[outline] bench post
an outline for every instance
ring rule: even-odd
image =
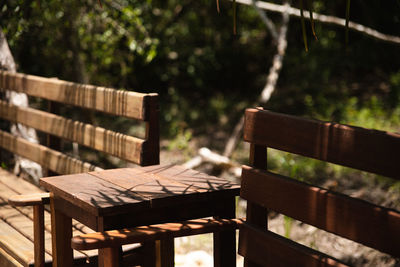
[[[44,267],[45,244],[44,235],[44,206],[41,204],[37,205],[33,205],[33,215],[34,237],[34,263],[35,267]]]
[[[267,219],[268,213],[267,209],[264,208],[259,205],[252,203],[248,201],[247,204],[246,217],[246,221],[263,229],[268,229],[268,223]],[[250,165],[257,168],[267,170],[267,146],[257,145],[252,143],[250,147],[250,156],[249,161]],[[260,265],[253,263],[246,259],[245,258],[244,263],[244,267],[261,267]]]

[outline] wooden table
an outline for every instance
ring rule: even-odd
[[[72,252],[70,241],[72,236],[71,229],[72,218],[77,220],[94,230],[99,231],[159,223],[170,222],[213,216],[223,218],[235,218],[235,196],[239,195],[239,185],[217,177],[211,176],[175,165],[156,165],[147,167],[116,169],[70,175],[57,176],[40,179],[40,184],[51,192],[52,233],[54,266],[72,266]],[[236,266],[236,258],[235,231],[226,231],[214,234],[214,258],[215,266]],[[164,266],[173,266],[173,255],[172,261],[162,255],[173,254],[173,240],[164,242],[165,248],[161,250],[161,261]],[[106,250],[99,252],[99,262],[104,261]]]

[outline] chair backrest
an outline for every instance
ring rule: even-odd
[[[251,167],[244,165],[242,174],[241,197],[248,201],[247,217],[246,222],[240,231],[239,253],[244,256],[250,266],[342,266],[341,262],[329,256],[273,233],[267,230],[267,210],[272,210],[311,225],[400,258],[400,212],[390,209],[299,181],[267,170],[267,147],[353,168],[393,178],[400,179],[400,135],[396,134],[327,122],[305,119],[258,109],[247,109],[245,115],[244,140],[251,144],[250,161]]]
[[[148,94],[75,83],[50,78],[46,78],[30,75],[0,71],[0,92],[13,91],[50,101],[57,106],[62,105],[83,108],[81,112],[88,109],[122,117],[130,118],[145,122],[146,131],[144,139],[105,129],[91,124],[66,118],[59,115],[30,107],[15,106],[0,99],[0,118],[14,123],[18,123],[35,129],[46,134],[74,142],[79,144],[143,166],[157,164],[159,163],[159,118],[158,95],[152,93]],[[33,143],[4,131],[0,129],[0,147],[30,160],[37,162],[43,167],[59,174],[69,174],[94,170],[99,168],[90,164],[57,151],[47,146]]]

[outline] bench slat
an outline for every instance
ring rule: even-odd
[[[32,187],[38,189],[21,178],[16,177],[12,178],[13,174],[9,174],[9,179],[1,179],[0,184],[0,204],[2,207],[0,210],[0,220],[2,220],[15,229],[23,236],[32,242],[33,238],[33,211],[32,207],[19,207],[15,208],[7,204],[7,199],[15,194],[16,192],[8,187],[9,186],[3,183],[12,180],[17,180],[18,185],[24,185],[22,188],[28,188]],[[51,238],[50,213],[45,210],[45,242],[46,252],[51,256]],[[92,230],[73,219],[73,231],[74,235],[78,235],[93,232]],[[76,258],[83,258],[90,257],[97,255],[97,251],[76,252]],[[3,176],[7,171],[1,170],[0,175]],[[21,192],[21,187],[20,186],[16,188]],[[30,258],[25,260],[29,262]]]
[[[5,267],[23,267],[23,265],[14,258],[3,249],[2,249],[0,245],[0,266]]]
[[[10,90],[53,101],[60,102],[90,109],[141,120],[146,120],[149,115],[144,112],[149,98],[157,97],[157,94],[144,94],[130,91],[116,90],[111,88],[99,87],[91,85],[86,85],[69,82],[56,79],[52,79],[36,76],[17,73],[12,73],[5,71],[0,71],[0,91]]]
[[[31,108],[14,106],[0,100],[0,117],[13,122],[17,122],[49,134],[73,141],[85,146],[93,148],[99,151],[105,152],[117,157],[141,164],[142,146],[145,141],[141,139],[108,130],[88,124],[64,118],[64,117]]]
[[[381,131],[365,129],[357,127],[306,119],[293,116],[255,109],[247,109],[245,115],[244,140],[253,143],[321,160],[378,174],[397,179],[400,179],[400,174],[398,170],[400,145],[400,135]]]
[[[50,149],[45,146],[32,143],[26,140],[12,135],[6,132],[0,130],[0,146],[8,150],[21,156],[34,161],[38,163],[44,167],[49,169],[57,173],[64,174],[69,174],[101,170],[103,170],[100,168],[85,162],[75,159],[64,154],[60,152]]]
[[[296,266],[319,267],[342,267],[347,266],[332,257],[302,245],[269,231],[262,231],[245,223],[240,225],[239,238],[239,254],[255,263],[259,264],[262,266]]]
[[[34,257],[34,247],[32,241],[31,241],[22,235],[18,232],[12,227],[2,220],[0,220],[0,246],[9,254],[24,266],[33,263]],[[51,256],[47,253],[45,253],[45,257],[46,261],[51,259]]]
[[[347,238],[398,257],[400,256],[400,213],[397,211],[378,206],[359,199],[356,199],[318,187],[309,185],[286,177],[246,166],[244,166],[242,172],[242,178],[241,197],[270,209],[325,230]]]

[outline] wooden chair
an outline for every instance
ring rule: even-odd
[[[267,164],[267,148],[272,148],[389,177],[396,179],[400,179],[400,135],[396,134],[327,122],[312,120],[256,109],[247,109],[245,115],[244,140],[251,144],[250,165],[242,168],[241,197],[247,200],[247,221],[240,227],[239,254],[245,257],[245,266],[345,266],[342,262],[329,256],[268,231],[267,211],[272,210],[327,231],[352,240],[396,257],[400,257],[400,212],[341,194],[268,171]]]
[[[169,236],[174,237],[216,231],[226,228],[239,227],[239,254],[245,257],[245,267],[272,266],[348,266],[339,260],[276,234],[267,229],[267,211],[273,210],[327,231],[395,256],[400,257],[400,212],[382,207],[305,183],[267,171],[267,147],[302,155],[399,179],[399,159],[397,155],[400,150],[400,135],[338,124],[305,119],[258,109],[247,109],[245,115],[244,140],[251,144],[250,157],[250,166],[243,166],[242,172],[241,197],[247,200],[246,222],[240,219],[222,220],[195,220],[178,223],[155,225],[76,236],[72,240],[72,247],[82,250],[109,247],[117,251],[112,255],[117,255],[118,247],[123,244],[153,240]],[[110,266],[118,266],[118,257],[110,257]]]
[[[38,163],[44,168],[55,174],[69,174],[85,172],[102,169],[98,167],[58,151],[54,146],[58,138],[67,140],[142,166],[159,164],[159,121],[158,94],[147,94],[69,82],[30,75],[0,71],[0,92],[12,91],[25,93],[30,96],[49,101],[51,107],[48,112],[29,107],[18,107],[0,100],[0,118],[11,123],[19,123],[37,130],[48,135],[49,142],[45,144],[36,144],[12,135],[8,132],[0,130],[0,147],[10,152]],[[44,223],[44,217],[50,218],[49,212],[43,206],[49,202],[49,195],[38,188],[2,170],[0,174],[0,199],[3,204],[0,208],[0,237],[0,266],[7,266],[13,264],[20,264],[24,266],[43,266],[51,263],[50,234],[50,227]],[[106,129],[87,123],[65,118],[52,112],[62,107],[72,106],[136,120],[145,123],[145,138],[134,137]],[[87,228],[75,222],[75,234],[85,233]],[[23,206],[33,206],[33,215]],[[81,262],[85,263],[87,255],[80,254]],[[31,232],[30,220],[33,220],[33,236]],[[14,208],[6,204],[7,198]],[[31,252],[33,246],[34,260]],[[18,193],[25,195],[13,196]]]

